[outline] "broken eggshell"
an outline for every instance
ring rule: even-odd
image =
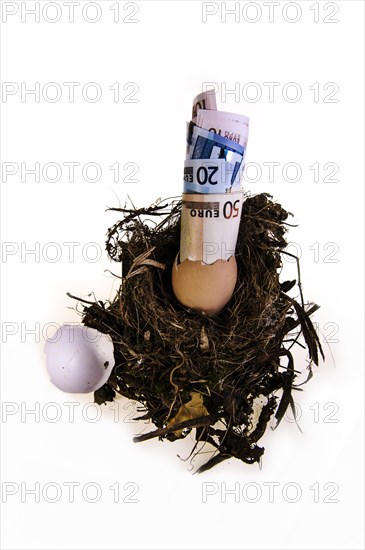
[[[237,265],[235,257],[231,256],[228,261],[222,260],[218,260],[212,264],[205,264],[200,261],[193,261],[186,259],[179,264],[177,256],[172,269],[172,283],[175,296],[180,303],[197,311],[209,315],[215,315],[220,312],[232,296],[236,284],[237,276]]]
[[[46,366],[52,383],[62,391],[70,393],[87,393],[95,391],[103,385],[108,379],[114,366],[114,347],[110,336],[88,327],[69,325],[65,324],[57,329],[56,333],[46,341],[44,349],[46,356]]]

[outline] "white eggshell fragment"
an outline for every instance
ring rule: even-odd
[[[87,393],[95,391],[103,385],[108,379],[114,366],[114,347],[110,337],[94,329],[83,326],[65,325],[59,327],[53,337],[46,341],[44,351],[46,355],[46,365],[52,383],[61,390],[70,393]]]

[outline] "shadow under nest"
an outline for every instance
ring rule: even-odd
[[[134,441],[143,441],[155,437],[172,441],[186,436],[194,427],[196,442],[192,450],[192,456],[205,441],[215,447],[215,454],[197,471],[202,472],[230,457],[235,457],[246,463],[259,462],[264,450],[257,443],[264,433],[273,413],[278,424],[289,406],[295,411],[292,395],[295,379],[305,368],[295,369],[291,348],[302,334],[309,356],[307,381],[312,375],[311,362],[318,365],[319,353],[323,356],[321,345],[309,316],[319,308],[314,304],[304,305],[298,264],[298,281],[279,281],[282,256],[285,252],[288,213],[265,193],[246,198],[243,207],[236,250],[238,277],[235,292],[226,307],[217,316],[209,317],[185,308],[176,301],[171,287],[171,268],[179,250],[181,201],[159,201],[150,207],[138,209],[113,209],[123,213],[123,219],[108,230],[106,246],[110,258],[122,264],[122,279],[119,291],[112,302],[78,300],[84,303],[81,322],[111,336],[114,346],[115,366],[107,383],[95,393],[95,401],[100,404],[113,400],[117,393],[141,403],[144,414],[139,419],[150,419],[158,429],[136,437]],[[300,298],[297,302],[287,294],[297,283]],[[256,399],[260,397],[265,401],[258,416]],[[282,389],[280,401],[275,394]]]

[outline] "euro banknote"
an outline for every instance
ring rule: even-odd
[[[195,123],[198,110],[200,109],[217,111],[217,105],[216,98],[214,90],[206,90],[195,97],[193,102],[192,113],[192,119]]]
[[[241,216],[243,199],[244,195],[243,190],[226,194],[215,194],[211,195],[201,194],[182,194],[180,257],[181,262],[187,258],[193,261],[201,261],[207,264],[211,264],[218,260],[227,260],[235,253],[235,249]]]
[[[196,96],[193,102],[192,119],[187,125],[187,137],[186,158],[184,168],[184,193],[191,193],[212,194],[227,193],[239,190],[244,164],[245,152],[248,138],[249,118],[243,115],[227,112],[217,111],[217,104],[214,90],[208,90]]]
[[[239,189],[243,166],[244,150],[242,145],[198,126],[191,122],[189,125],[187,135],[187,151],[184,169],[184,193],[225,193],[235,189]]]
[[[197,113],[196,122],[197,126],[213,132],[230,140],[238,143],[244,147],[246,147],[248,138],[248,134],[249,120],[247,116],[221,111],[213,111],[205,109],[198,109]]]

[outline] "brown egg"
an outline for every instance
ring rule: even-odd
[[[231,297],[235,287],[237,278],[237,266],[235,257],[232,255],[228,261],[218,260],[212,264],[205,264],[200,261],[193,261],[186,259],[181,263],[177,264],[177,257],[175,260],[172,271],[172,283],[174,292],[177,299],[181,304],[208,315],[215,315],[220,312],[227,303]]]

